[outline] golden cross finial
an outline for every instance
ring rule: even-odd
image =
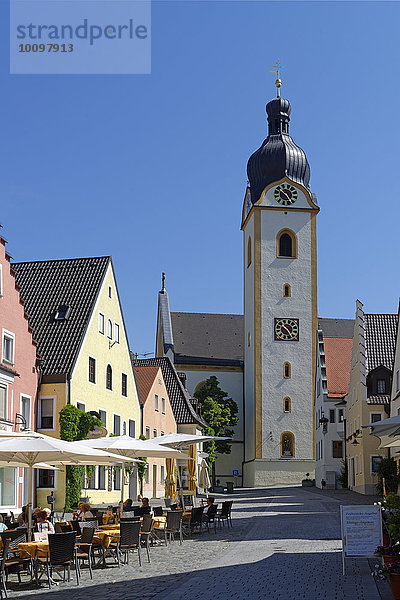
[[[269,72],[274,73],[277,77],[275,84],[277,88],[277,96],[279,99],[280,95],[280,88],[282,84],[282,82],[280,78],[280,69],[282,68],[282,64],[280,62],[278,57],[277,63],[274,65],[275,69],[271,70],[269,70]]]

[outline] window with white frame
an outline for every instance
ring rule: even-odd
[[[113,425],[113,433],[118,436],[122,435],[121,434],[121,417],[118,415],[114,414]]]
[[[156,438],[157,436],[157,429],[153,429],[153,438]]]
[[[96,382],[96,360],[93,356],[89,356],[88,361],[88,378],[89,382],[95,384]]]
[[[157,395],[155,395],[155,411],[159,411],[159,396]]]
[[[123,425],[122,430],[123,435],[126,435],[127,433],[127,425],[126,421],[123,421]]]
[[[106,467],[104,466],[99,466],[98,469],[98,489],[103,490],[107,489],[106,488]]]
[[[106,410],[102,409],[99,409],[98,414],[99,412],[99,418],[102,422],[105,427],[106,427],[107,418],[107,414]]]
[[[370,417],[370,421],[371,423],[375,423],[381,421],[382,419],[382,414],[380,413],[371,413]]]
[[[385,394],[386,392],[386,381],[383,379],[378,379],[377,382],[377,393],[380,394]]]
[[[162,464],[161,466],[160,471],[160,483],[163,484],[164,484],[165,476],[165,468]]]
[[[17,469],[10,467],[6,467],[4,468],[0,468],[0,503],[2,507],[2,511],[6,507],[13,508],[17,506]]]
[[[129,436],[133,438],[135,438],[136,433],[135,428],[135,421],[130,419],[129,420],[128,426],[129,430]]]
[[[2,360],[10,364],[14,364],[14,354],[15,336],[13,333],[3,330],[3,347]]]
[[[76,405],[78,410],[80,410],[82,412],[86,412],[86,407],[85,403],[84,403],[77,401]]]
[[[162,436],[166,435],[165,434],[164,431],[161,431],[160,434]]]
[[[115,467],[114,470],[114,490],[121,490],[121,467]]]
[[[381,462],[382,458],[381,456],[376,456],[372,455],[370,458],[371,464],[371,473],[377,473]]]
[[[107,365],[106,370],[106,389],[111,390],[112,390],[112,369],[111,365]]]
[[[55,471],[46,469],[39,469],[37,479],[37,487],[47,489],[55,489]]]
[[[113,335],[113,327],[111,319],[108,319],[107,322],[107,337],[110,339],[112,339]]]
[[[28,396],[21,395],[20,408],[21,414],[23,417],[25,421],[25,426],[29,429],[31,425],[31,398],[32,397]]]
[[[162,414],[165,414],[166,410],[166,402],[165,398],[162,398],[161,401],[161,410]]]
[[[41,397],[39,401],[39,429],[55,429],[54,403],[55,404],[53,397]]]
[[[7,420],[7,386],[3,385],[0,385],[0,420]]]
[[[103,336],[105,332],[105,318],[104,314],[99,312],[99,334],[100,332]]]
[[[121,392],[122,396],[127,397],[128,393],[127,392],[127,375],[124,373],[122,373],[121,380]]]
[[[146,435],[146,439],[150,439],[150,427],[146,426],[145,430],[146,434],[144,435]]]
[[[118,323],[115,323],[114,326],[114,339],[116,343],[120,343],[120,327]]]

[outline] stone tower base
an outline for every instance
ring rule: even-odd
[[[313,479],[315,475],[315,461],[311,459],[256,459],[243,465],[243,483],[244,487],[261,487],[276,486],[282,484],[286,485],[291,484],[301,484],[301,481],[306,478],[306,473],[310,473],[310,478]]]

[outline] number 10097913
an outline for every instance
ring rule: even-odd
[[[74,51],[74,47],[72,43],[66,44],[41,43],[39,44],[19,44],[19,53],[27,52],[36,53],[50,52],[61,53],[70,53]]]

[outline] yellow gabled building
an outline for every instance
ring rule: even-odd
[[[41,358],[41,379],[37,411],[37,430],[48,435],[60,437],[59,414],[64,405],[72,404],[81,410],[94,414],[102,420],[109,433],[127,434],[137,438],[140,433],[140,409],[130,356],[128,340],[111,257],[94,257],[73,259],[14,263],[13,266],[33,331],[38,343],[38,353]],[[85,481],[81,496],[88,496],[91,504],[118,503],[121,493],[120,470],[97,467],[89,479]],[[37,471],[37,505],[42,506],[47,505],[46,496],[53,492],[56,500],[55,508],[63,508],[65,500],[65,468],[55,472],[44,470]],[[132,475],[129,482],[125,482],[124,494],[134,497],[137,493],[136,475]]]

